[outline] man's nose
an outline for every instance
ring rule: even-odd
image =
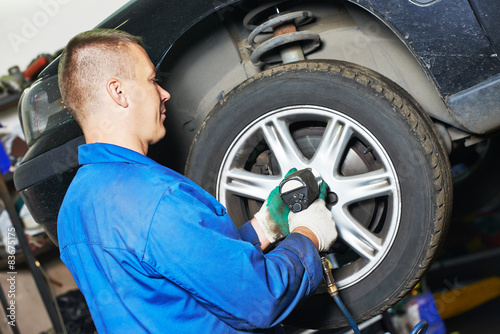
[[[158,88],[160,95],[162,101],[166,101],[169,100],[171,96],[169,92],[164,89],[159,85],[158,84]]]

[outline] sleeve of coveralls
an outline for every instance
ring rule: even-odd
[[[264,254],[251,243],[243,240],[222,205],[212,198],[199,195],[199,190],[188,184],[181,184],[174,188],[170,188],[165,194],[157,209],[148,238],[145,261],[159,273],[187,291],[221,320],[235,328],[245,330],[272,327],[282,321],[302,298],[316,289],[322,279],[321,264],[319,255],[313,243],[302,235],[293,233],[285,239],[271,252]],[[169,235],[168,244],[161,236]]]
[[[258,236],[255,230],[250,221],[249,221],[244,224],[238,228],[238,233],[240,234],[240,238],[244,241],[250,242],[252,244],[259,249],[261,249],[261,244]]]

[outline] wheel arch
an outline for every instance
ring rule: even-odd
[[[211,109],[229,92],[250,77],[262,71],[262,68],[253,65],[249,60],[250,52],[242,47],[242,42],[250,32],[243,27],[242,22],[244,13],[236,7],[227,6],[201,20],[182,35],[167,53],[159,68],[166,78],[164,87],[172,93],[172,99],[167,105],[169,112],[169,138],[182,138],[176,158],[184,163],[191,142],[196,132]],[[410,94],[433,119],[455,127],[461,128],[460,124],[453,118],[428,72],[423,68],[402,40],[375,15],[362,8],[347,2],[334,3],[320,0],[299,3],[296,8],[310,10],[316,15],[316,21],[300,29],[313,31],[319,33],[322,41],[322,49],[307,56],[307,60],[339,60],[351,62],[371,69],[392,80]]]

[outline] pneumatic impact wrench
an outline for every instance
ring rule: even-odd
[[[280,183],[279,188],[281,198],[292,212],[297,213],[308,208],[310,204],[314,202],[319,196],[320,191],[319,186],[323,181],[320,175],[315,175],[311,168],[299,170],[289,175]],[[337,287],[336,287],[331,270],[330,263],[325,257],[322,257],[323,275],[329,293],[335,301],[341,310],[348,319],[355,333],[359,333],[359,329],[338,295]]]
[[[297,213],[308,208],[310,204],[318,198],[320,192],[319,187],[323,180],[318,173],[314,174],[311,168],[299,170],[290,174],[280,183],[279,188],[280,196],[291,211]],[[327,290],[349,322],[355,333],[359,334],[360,332],[358,327],[352,316],[340,298],[333,276],[332,271],[333,267],[330,262],[325,256],[321,258],[323,270],[323,275]],[[412,330],[411,334],[425,334],[427,327],[427,323],[422,321]],[[337,198],[335,193],[331,192],[327,194],[326,202],[330,205],[336,204]]]

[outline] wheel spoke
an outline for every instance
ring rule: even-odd
[[[340,122],[331,120],[328,124],[318,147],[311,161],[311,165],[324,166],[332,166],[333,170],[338,170],[344,152],[353,133],[352,128]]]
[[[279,184],[281,177],[257,174],[246,171],[242,169],[233,169],[228,172],[227,177],[226,191],[228,191],[233,194],[250,199],[265,201],[272,190]]]
[[[383,240],[372,233],[356,221],[357,220],[344,209],[340,217],[334,215],[334,219],[337,225],[337,228],[340,238],[358,254],[362,257],[370,261],[374,259],[379,251],[382,249]]]
[[[342,197],[342,201],[345,205],[365,200],[393,194],[397,191],[397,186],[393,180],[392,182],[392,175],[384,169],[380,169],[378,170],[358,175],[342,177],[338,180],[339,182],[335,185],[341,188]]]
[[[282,173],[286,173],[290,168],[294,167],[299,168],[305,165],[304,157],[300,150],[297,146],[291,134],[285,121],[273,117],[270,121],[265,123],[261,128],[265,139],[277,161],[282,169]]]

